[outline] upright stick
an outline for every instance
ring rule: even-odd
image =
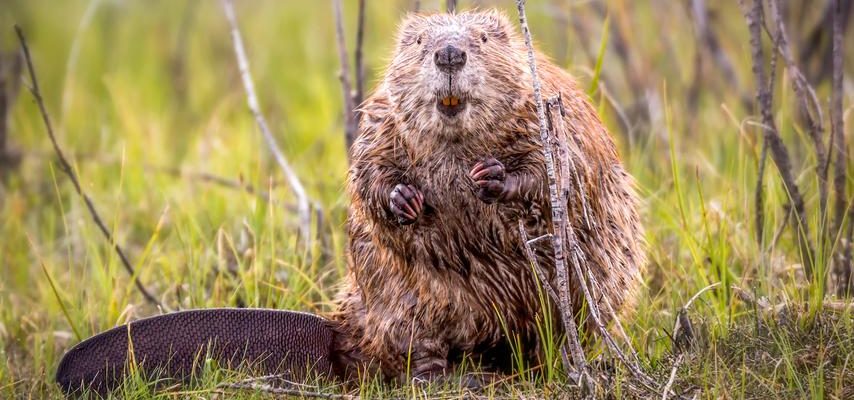
[[[29,89],[36,101],[49,137],[60,163],[60,168],[70,179],[78,195],[82,197],[93,220],[101,232],[116,252],[124,268],[132,278],[136,287],[148,302],[158,307],[163,308],[162,304],[144,286],[137,275],[123,249],[117,242],[114,236],[103,221],[97,211],[91,198],[84,192],[70,163],[65,156],[56,139],[50,119],[43,100],[29,50],[23,31],[19,26],[15,25],[15,29],[24,55],[25,61],[31,80],[32,85]]]
[[[265,140],[276,161],[283,172],[288,183],[297,199],[297,206],[300,223],[300,236],[305,243],[309,243],[311,236],[311,218],[310,201],[300,180],[291,167],[270,130],[262,113],[261,112],[243,43],[238,27],[231,0],[222,0],[222,5],[231,29],[233,44],[244,88],[246,92],[248,105]]]

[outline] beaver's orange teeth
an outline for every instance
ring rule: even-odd
[[[455,106],[459,105],[460,101],[459,97],[453,96],[444,97],[441,101],[444,106]]]

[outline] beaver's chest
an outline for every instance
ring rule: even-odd
[[[518,243],[518,220],[524,216],[522,205],[498,203],[488,204],[476,197],[474,184],[468,173],[478,160],[448,155],[440,157],[432,157],[410,166],[405,173],[405,179],[423,191],[425,207],[417,222],[405,229],[411,254],[422,262],[437,268],[465,271],[471,269],[473,264],[492,264],[498,259],[506,258],[514,253]]]

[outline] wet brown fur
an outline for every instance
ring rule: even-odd
[[[340,333],[336,349],[351,374],[359,368],[377,368],[390,378],[448,371],[458,355],[465,353],[477,357],[506,344],[505,332],[514,332],[528,345],[534,363],[538,340],[536,315],[543,312],[535,278],[518,233],[518,220],[523,220],[531,239],[548,233],[551,222],[548,187],[525,44],[512,25],[498,11],[409,16],[401,26],[394,57],[375,93],[363,103],[360,136],[351,149],[352,162],[347,187],[350,198],[348,273],[334,320]],[[542,55],[536,55],[544,99],[561,93],[566,131],[561,139],[580,174],[568,195],[567,209],[588,266],[602,286],[601,296],[617,313],[631,311],[645,260],[643,238],[632,179],[623,168],[613,142],[593,106],[573,78]],[[421,35],[435,35],[452,26],[464,32],[471,60],[477,95],[470,97],[468,114],[452,124],[443,123],[418,80],[424,65],[424,50],[416,44]],[[490,156],[504,163],[507,174],[515,174],[527,183],[520,199],[488,205],[477,197],[468,173],[474,164]],[[401,226],[389,212],[389,194],[398,183],[412,184],[424,193],[424,211],[415,223]],[[553,250],[546,239],[534,245],[540,264],[554,281]],[[576,308],[582,303],[580,291],[572,281],[570,287]],[[486,35],[488,42],[477,42]]]

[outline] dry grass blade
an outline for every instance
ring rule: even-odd
[[[253,80],[249,69],[249,65],[241,35],[239,29],[231,0],[221,0],[224,11],[230,27],[234,48],[243,85],[246,92],[248,105],[265,140],[276,161],[283,172],[288,183],[297,199],[297,205],[300,223],[300,235],[307,247],[311,237],[311,202],[300,180],[290,165],[269,128],[265,119],[260,110],[260,105],[256,94]]]
[[[162,304],[148,290],[141,282],[122,247],[118,244],[112,233],[103,221],[96,209],[94,203],[88,195],[83,191],[78,178],[72,166],[65,156],[56,139],[49,115],[45,107],[27,43],[23,31],[19,26],[15,25],[15,29],[24,55],[25,62],[31,81],[32,86],[28,88],[35,99],[49,137],[60,163],[60,168],[70,179],[78,195],[82,197],[91,217],[101,232],[116,252],[124,268],[132,278],[136,287],[148,302],[158,307],[163,308]]]

